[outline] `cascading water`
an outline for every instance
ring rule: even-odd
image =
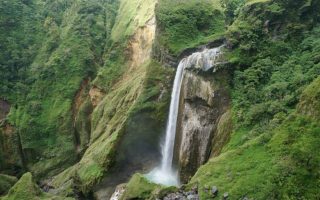
[[[201,52],[197,52],[181,60],[178,66],[175,77],[174,82],[170,104],[170,108],[166,131],[166,134],[164,142],[161,146],[162,148],[162,156],[161,165],[152,170],[146,177],[153,182],[165,185],[171,186],[175,186],[179,185],[179,180],[178,171],[174,169],[172,165],[173,159],[174,148],[176,132],[179,104],[181,87],[183,79],[184,72],[186,68],[193,68],[200,69],[206,71],[213,67],[217,64],[217,60],[221,54],[221,47],[210,49],[206,49]]]

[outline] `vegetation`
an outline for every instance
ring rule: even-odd
[[[16,177],[11,176],[3,174],[0,174],[0,194],[2,195],[6,194],[13,185],[18,181]]]
[[[227,23],[231,23],[226,33],[228,45],[234,48],[227,54],[230,62],[229,69],[232,73],[232,108],[234,129],[229,142],[224,148],[221,155],[211,158],[209,162],[200,168],[187,187],[191,187],[197,184],[199,188],[200,199],[214,199],[209,189],[213,186],[218,186],[218,199],[227,191],[231,199],[317,199],[319,195],[317,184],[320,178],[319,169],[319,156],[316,150],[320,143],[319,130],[319,77],[320,73],[319,62],[319,27],[317,23],[320,15],[315,11],[319,9],[318,4],[312,1],[308,5],[301,1],[262,1],[225,1],[225,9]],[[232,7],[232,2],[236,4]],[[297,10],[302,13],[297,14]]]
[[[144,26],[147,22],[154,14],[154,7],[156,3],[156,0],[130,0],[132,1],[121,0],[120,3],[119,14],[118,14],[116,19],[114,28],[112,30],[112,40],[116,42],[118,42],[123,39],[127,37],[132,35],[137,28],[141,26]]]
[[[318,0],[161,0],[156,4],[156,0],[72,0],[68,1],[54,0],[11,0],[0,2],[0,98],[8,101],[11,106],[10,114],[0,124],[0,172],[20,177],[25,171],[31,171],[19,179],[0,173],[0,194],[5,196],[1,200],[30,199],[73,199],[65,196],[74,196],[75,191],[89,196],[93,187],[103,179],[111,170],[134,159],[140,161],[160,153],[157,147],[160,135],[164,132],[174,70],[170,68],[164,68],[161,63],[151,59],[137,67],[129,64],[131,39],[136,30],[144,25],[155,16],[158,24],[154,48],[177,58],[185,50],[224,38],[230,51],[225,53],[229,62],[227,70],[231,78],[232,111],[227,113],[226,120],[232,115],[233,126],[223,124],[219,133],[232,132],[228,143],[217,157],[213,157],[199,170],[186,187],[198,185],[200,199],[213,199],[207,188],[217,185],[219,198],[227,191],[231,199],[319,199],[318,187],[320,178],[319,168],[320,96],[320,4]],[[175,190],[149,183],[141,174],[135,174],[127,185],[124,199],[149,199]],[[62,197],[45,193],[34,182],[50,178],[50,183]],[[95,106],[92,102],[91,88],[96,88],[101,98]]]
[[[0,199],[3,200],[11,200],[30,199],[49,200],[59,199],[64,200],[73,200],[73,198],[68,198],[55,196],[42,192],[38,186],[34,183],[31,173],[25,173],[21,178],[10,190],[8,194],[4,197]]]
[[[130,180],[126,186],[126,189],[124,194],[123,195],[122,199],[149,199],[150,197],[150,193],[157,191],[159,191],[161,188],[162,187],[158,185],[150,182],[142,175],[140,174],[135,174]]]
[[[113,165],[115,161],[120,162],[126,155],[127,149],[134,148],[137,152],[139,147],[138,142],[143,139],[147,140],[154,145],[156,145],[158,136],[154,134],[150,134],[150,130],[154,130],[156,133],[160,133],[164,128],[165,117],[164,113],[168,106],[169,100],[169,92],[165,93],[162,99],[157,99],[161,92],[159,87],[161,83],[163,87],[168,89],[170,84],[167,76],[172,74],[172,70],[164,68],[156,62],[152,61],[140,66],[138,70],[125,72],[131,74],[130,78],[126,73],[113,88],[111,93],[106,96],[95,110],[92,117],[93,129],[91,140],[91,144],[83,156],[80,162],[66,170],[54,178],[53,182],[54,186],[58,186],[73,180],[78,188],[85,193],[89,192],[93,185],[99,182],[107,170]],[[149,126],[143,127],[144,121],[138,118],[142,116],[148,116]],[[120,138],[126,146],[120,146]],[[118,111],[111,116],[111,110],[116,110]],[[135,154],[131,152],[131,156],[139,156],[138,153]],[[116,149],[118,157],[114,157]]]
[[[190,48],[205,44],[213,40],[221,37],[224,32],[224,15],[219,0],[208,0],[200,1],[192,0],[182,1],[160,0],[157,8],[156,15],[161,33],[159,39],[160,44],[169,50],[172,54],[176,55],[186,48]]]
[[[316,188],[319,177],[318,165],[319,157],[315,149],[319,142],[319,125],[317,118],[317,100],[318,89],[315,89],[320,75],[318,56],[319,42],[319,29],[315,19],[319,17],[312,9],[313,1],[308,7],[301,1],[249,1],[244,6],[228,30],[228,41],[235,47],[229,56],[234,73],[232,94],[233,106],[233,118],[234,128],[230,141],[220,156],[211,159],[207,164],[200,168],[190,184],[199,183],[201,199],[213,198],[205,189],[214,185],[219,188],[219,197],[226,191],[232,199],[246,198],[263,199],[316,199],[319,194]],[[296,15],[296,10],[303,10],[299,6],[305,9],[301,15]],[[306,103],[310,107],[305,107]]]
[[[9,103],[17,105],[11,110],[8,121],[18,129],[23,156],[30,170],[37,174],[37,177],[44,176],[49,172],[54,173],[76,161],[76,155],[71,108],[73,103],[73,99],[83,80],[95,75],[98,67],[102,65],[101,60],[107,37],[105,30],[111,32],[111,24],[104,24],[105,16],[115,17],[113,2],[105,9],[103,3],[98,1],[85,1],[81,3],[73,2],[52,1],[43,5],[36,1],[31,1],[27,4],[21,3],[23,8],[30,12],[16,11],[25,13],[22,18],[21,25],[17,24],[17,29],[12,29],[12,34],[19,34],[14,38],[20,43],[19,36],[29,43],[17,45],[24,50],[26,45],[32,45],[33,50],[29,49],[33,56],[26,54],[27,60],[23,65],[25,70],[19,83],[9,82],[20,88],[13,89],[18,92],[10,92],[13,100]],[[2,8],[7,10],[9,6],[18,5],[18,3],[10,4],[4,2]],[[71,155],[68,157],[62,156],[66,154]],[[30,9],[36,10],[40,13],[34,12]],[[15,51],[22,52],[15,47]],[[11,74],[20,74],[15,71]],[[20,62],[24,59],[17,58]],[[5,57],[0,61],[6,61]],[[25,33],[25,29],[30,31]]]

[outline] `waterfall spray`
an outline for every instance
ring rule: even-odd
[[[217,58],[221,55],[221,47],[217,47],[219,48],[206,49],[201,52],[197,52],[193,54],[188,57],[181,60],[178,66],[175,77],[173,87],[171,98],[169,115],[166,129],[166,133],[164,143],[160,146],[162,146],[162,156],[161,165],[152,170],[147,176],[148,179],[156,183],[170,186],[172,185],[176,186],[179,185],[179,180],[178,171],[174,169],[172,165],[176,132],[178,115],[180,98],[180,93],[185,70],[187,68],[193,68],[200,69],[204,71],[207,71],[218,63],[216,63]],[[216,70],[214,67],[214,71]]]

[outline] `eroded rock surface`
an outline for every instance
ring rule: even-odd
[[[177,137],[176,153],[179,164],[180,175],[182,182],[186,181],[195,173],[199,166],[200,166],[206,162],[210,156],[211,152],[215,152],[217,147],[214,142],[222,140],[219,138],[213,140],[219,131],[218,124],[224,113],[228,111],[230,103],[230,99],[226,84],[227,79],[226,72],[222,71],[213,74],[205,74],[201,75],[187,70],[183,82],[181,96],[179,114],[178,120]],[[224,133],[219,133],[220,137],[225,137]],[[225,139],[221,141],[226,141]]]

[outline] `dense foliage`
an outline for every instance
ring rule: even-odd
[[[2,35],[0,39],[4,41],[1,47],[6,50],[1,51],[1,63],[3,79],[1,98],[10,99],[9,103],[13,106],[9,116],[9,122],[16,127],[19,135],[22,153],[21,157],[28,166],[25,166],[39,175],[45,175],[48,171],[61,170],[61,166],[67,166],[76,161],[76,143],[74,134],[72,107],[74,98],[82,82],[95,76],[97,69],[104,64],[102,60],[105,49],[110,42],[111,28],[113,24],[118,3],[114,1],[50,1],[43,3],[35,0],[30,1],[16,1],[12,2],[6,1],[1,1],[1,21]],[[104,22],[108,16],[109,23]],[[62,156],[69,153],[69,157]]]
[[[170,53],[175,54],[181,53],[181,51],[187,48],[197,46],[201,44],[204,44],[214,39],[219,38],[224,31],[224,15],[220,4],[218,0],[211,0],[197,1],[195,0],[179,1],[162,0],[158,3],[156,14],[159,26],[159,28],[162,32],[159,39],[160,43],[169,49]]]
[[[40,22],[43,18],[40,13],[38,13],[39,6],[32,1],[24,1],[15,0],[11,1],[0,1],[0,11],[1,15],[0,22],[0,65],[1,73],[0,77],[1,81],[0,90],[1,98],[13,100],[17,97],[13,93],[25,92],[25,84],[24,80],[26,75],[27,68],[31,63],[41,42],[41,36],[43,33]]]
[[[316,199],[318,195],[317,184],[319,177],[318,165],[320,161],[316,149],[320,142],[317,110],[317,95],[319,91],[316,87],[320,75],[319,54],[320,43],[319,37],[319,4],[315,1],[265,1],[248,1],[242,7],[227,33],[228,42],[233,48],[229,56],[233,73],[233,86],[232,90],[234,130],[229,143],[224,149],[224,153],[218,157],[211,160],[208,164],[201,168],[193,179],[193,183],[199,181],[202,188],[212,185],[216,185],[224,192],[229,192],[232,198],[279,199]],[[201,191],[201,197],[205,199],[209,197],[207,193]],[[306,107],[306,100],[310,106]]]

